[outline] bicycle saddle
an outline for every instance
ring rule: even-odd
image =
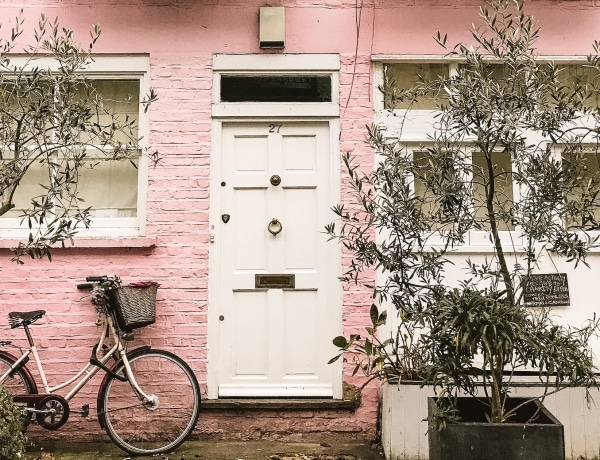
[[[10,312],[8,315],[9,320],[9,324],[11,328],[15,328],[31,324],[43,317],[46,312],[43,310],[35,310],[37,311],[23,312]]]

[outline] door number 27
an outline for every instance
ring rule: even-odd
[[[269,126],[269,133],[279,133],[282,126],[282,124],[280,123],[270,123]]]

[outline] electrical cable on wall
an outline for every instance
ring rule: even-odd
[[[351,82],[349,91],[346,103],[344,107],[344,115],[350,101],[355,80],[357,63],[360,34],[360,29],[362,17],[363,4],[361,0],[359,8],[358,1],[359,0],[355,0],[355,13],[356,35],[355,52],[354,61],[354,65],[353,69]]]

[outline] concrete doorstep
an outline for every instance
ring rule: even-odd
[[[187,441],[172,454],[150,457],[135,457],[136,459],[191,460],[199,459],[204,460],[381,460],[385,458],[381,451],[367,444],[353,443],[333,444],[295,443],[264,441],[231,442],[223,441]],[[48,441],[37,441],[28,450],[25,460],[77,460],[100,459],[126,459],[130,457],[111,443],[91,442]]]

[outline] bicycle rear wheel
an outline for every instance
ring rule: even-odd
[[[154,399],[150,402],[142,401],[135,392],[129,382],[123,382],[110,375],[101,392],[98,413],[100,423],[114,443],[122,449],[132,455],[151,455],[171,452],[184,442],[193,430],[199,416],[201,398],[199,385],[190,367],[179,357],[169,352],[161,350],[145,350],[138,353],[134,352],[128,360],[135,378],[141,389]],[[114,371],[121,376],[124,372],[124,366],[121,362]]]
[[[23,369],[14,370],[1,384],[13,395],[18,395],[37,394],[37,386],[29,377]],[[0,378],[11,368],[15,361],[11,358],[4,355],[0,355]],[[16,403],[23,415],[23,425],[22,430],[25,431],[32,417],[32,413],[26,411],[27,404],[21,403]],[[33,404],[28,405],[33,407]]]

